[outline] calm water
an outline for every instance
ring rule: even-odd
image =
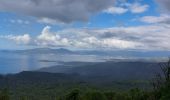
[[[0,74],[15,73],[23,71],[36,70],[45,67],[49,67],[51,66],[58,65],[58,62],[70,62],[74,61],[89,62],[94,62],[101,61],[100,59],[96,59],[100,57],[93,56],[79,55],[61,55],[45,54],[25,54],[9,53],[4,53],[0,52]]]

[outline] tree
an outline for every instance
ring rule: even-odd
[[[90,91],[86,93],[84,97],[85,99],[86,100],[107,100],[105,95],[103,95],[105,94],[100,92],[100,91]]]
[[[9,90],[7,89],[3,89],[0,93],[0,100],[9,100],[10,99],[9,94]]]
[[[77,89],[74,90],[66,96],[66,100],[81,100],[80,93],[81,92]]]
[[[155,96],[156,100],[168,100],[169,97],[170,99],[170,57],[169,60],[167,63],[160,63],[161,72],[156,74],[156,75],[152,83],[155,94]]]
[[[105,92],[104,95],[106,96],[107,100],[114,100],[114,98],[116,94],[115,92],[109,91],[110,92]]]

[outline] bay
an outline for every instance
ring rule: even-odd
[[[56,65],[60,64],[58,63],[60,62],[99,62],[103,60],[99,57],[91,55],[73,55],[65,54],[67,55],[53,54],[26,54],[14,53],[10,53],[0,52],[0,74],[18,73],[19,72],[24,71],[28,71],[37,70],[41,68],[48,67]]]

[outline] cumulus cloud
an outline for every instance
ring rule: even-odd
[[[111,39],[105,39],[103,40],[103,44],[107,46],[105,47],[113,47],[117,48],[130,49],[134,49],[141,45],[143,45],[139,43],[134,41],[123,40],[119,39],[113,39],[115,38]]]
[[[139,3],[134,3],[130,5],[130,11],[133,13],[142,13],[146,11],[149,7],[149,5],[144,4],[146,5],[142,5]]]
[[[36,17],[39,19],[47,19],[51,21],[52,20],[58,21],[66,23],[70,23],[76,21],[87,21],[90,16],[95,13],[102,11],[107,8],[113,5],[114,4],[114,0],[70,0],[72,1],[64,0],[11,0],[0,0],[0,11],[6,11],[11,12],[28,15],[31,16]]]
[[[147,23],[159,23],[170,24],[170,15],[166,14],[163,14],[159,16],[145,16],[141,18],[140,17],[140,21]]]
[[[104,12],[112,14],[122,14],[127,12],[128,10],[128,9],[121,7],[111,7],[106,10]]]
[[[40,40],[42,44],[43,42],[41,41],[48,41],[49,43],[49,40],[57,46],[58,45],[62,46],[62,45],[67,47],[88,48],[98,48],[123,49],[136,49],[155,50],[170,50],[170,46],[167,44],[170,42],[169,37],[170,39],[170,25],[168,24],[164,24],[166,25],[150,25],[144,26],[124,27],[117,27],[98,29],[73,29],[66,29],[58,31],[59,32],[52,33],[48,27],[46,27],[38,37],[41,37],[42,33],[50,33],[54,35],[50,36],[46,36],[52,38]],[[64,41],[63,38],[64,39],[68,42],[61,42]],[[57,43],[54,41],[58,41]]]
[[[106,13],[113,14],[123,14],[128,12],[135,13],[142,13],[148,10],[149,6],[150,5],[144,4],[140,4],[139,2],[131,3],[125,2],[121,2],[123,3],[118,3],[118,5],[111,7],[103,11]]]
[[[29,44],[31,39],[31,38],[29,34],[23,34],[25,35],[20,35],[16,36],[12,35],[2,36],[0,36],[0,38],[4,38],[7,39],[14,41],[18,44]]]
[[[50,28],[52,27],[46,26],[42,31],[40,35],[38,36],[37,37],[35,41],[35,42],[37,45],[46,46],[68,46],[69,45],[68,42],[67,38],[61,38],[60,35],[58,35],[50,31]]]
[[[92,49],[100,48],[111,49],[133,49],[140,50],[138,49],[147,50],[170,50],[170,45],[169,47],[170,39],[170,25],[168,24],[160,24],[162,25],[156,24],[152,24],[150,25],[141,26],[125,27],[114,27],[110,28],[94,29],[90,29],[86,28],[78,29],[73,28],[69,29],[65,29],[54,32],[51,31],[49,26],[45,27],[39,35],[31,38],[29,35],[17,36],[3,36],[11,40],[15,40],[18,43],[22,43],[29,44],[31,39],[32,45],[40,46],[53,47],[68,47]]]

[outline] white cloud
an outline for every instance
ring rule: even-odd
[[[112,39],[104,39],[102,42],[104,46],[109,47],[113,47],[121,49],[130,49],[128,48],[132,49],[135,49],[137,47],[142,45],[143,44],[134,41],[130,41],[118,39],[110,38]]]
[[[128,10],[128,9],[121,7],[111,7],[106,10],[104,12],[112,14],[122,14],[127,12]]]
[[[29,34],[23,34],[25,35],[20,35],[16,36],[12,35],[2,36],[0,36],[0,38],[4,38],[7,39],[14,41],[18,44],[29,44],[31,39],[31,38]]]
[[[59,21],[48,18],[41,18],[37,20],[37,22],[42,23],[54,25],[58,24],[62,25],[63,24],[64,25],[66,23],[59,22]]]
[[[39,40],[50,41],[54,41],[60,39],[60,36],[56,35],[55,35],[49,31],[50,29],[49,25],[48,27],[47,25],[42,31],[42,33],[37,37]]]
[[[66,47],[83,48],[87,48],[91,49],[94,48],[117,49],[132,49],[153,50],[170,50],[170,45],[169,47],[170,39],[170,25],[168,24],[160,24],[162,25],[157,24],[151,25],[153,24],[149,25],[142,26],[126,27],[114,27],[110,28],[94,29],[85,28],[81,29],[73,29],[75,28],[69,29],[65,29],[54,32],[50,31],[50,27],[49,26],[45,27],[42,31],[37,37],[33,38],[32,38],[27,34],[20,36],[2,36],[8,39],[16,41],[18,43],[30,44],[30,40],[32,40],[31,43],[32,45],[41,46]]]
[[[110,48],[125,49],[134,49],[138,46],[143,45],[139,43],[134,41],[122,40],[118,38],[109,38],[101,39],[94,37],[87,37],[89,38],[84,38],[83,40],[84,42],[90,44],[88,45],[92,47],[91,48],[95,47],[106,48]]]
[[[142,13],[146,11],[147,11],[147,10],[149,7],[149,5],[144,4],[146,5],[142,5],[139,3],[134,3],[129,5],[130,9],[131,12],[134,13]]]
[[[52,27],[46,26],[42,31],[40,35],[36,37],[38,38],[35,40],[36,44],[44,46],[68,46],[68,42],[67,38],[61,38],[60,35],[57,34],[50,31],[50,28]]]
[[[135,13],[142,13],[148,10],[149,6],[150,5],[145,4],[141,4],[138,2],[132,3],[125,2],[121,3],[115,6],[109,8],[103,11],[106,13],[113,14],[123,14],[128,12]]]
[[[10,19],[9,21],[14,24],[18,23],[19,24],[29,24],[30,22],[26,20],[18,19]]]
[[[139,19],[141,21],[147,23],[163,23],[170,24],[170,15],[167,14],[163,14],[159,16],[145,16]]]
[[[141,44],[134,41],[125,40],[117,38],[101,38],[96,34],[100,34],[100,32],[104,34],[106,34],[103,32],[110,31],[110,29],[102,29],[98,30],[92,29],[94,30],[82,29],[67,29],[57,32],[51,32],[50,29],[52,27],[46,26],[42,31],[40,35],[33,39],[32,37],[33,42],[32,43],[33,45],[42,46],[55,46],[55,47],[59,46],[83,48],[111,48],[128,49],[133,49],[137,46]],[[4,38],[15,41],[18,44],[29,44],[31,39],[31,37],[27,34],[23,34],[25,35],[13,36],[14,35],[3,36],[3,38]]]

